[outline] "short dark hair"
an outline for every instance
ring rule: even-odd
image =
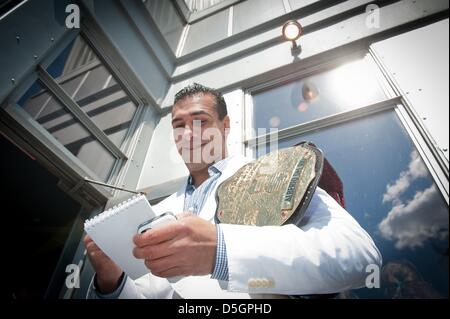
[[[192,84],[185,87],[176,94],[174,100],[174,105],[179,101],[187,97],[191,97],[200,94],[209,94],[214,96],[216,102],[215,104],[219,119],[223,120],[227,114],[227,108],[226,103],[221,92],[211,88],[202,85],[197,83]]]

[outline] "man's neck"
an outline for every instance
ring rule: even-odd
[[[193,172],[189,173],[192,177],[192,184],[193,184],[195,188],[199,187],[202,183],[210,177],[209,172],[208,170],[210,166],[226,158],[228,156],[224,156],[226,157],[219,159],[207,166],[203,169]],[[228,154],[226,153],[225,153],[226,155]]]
[[[195,188],[198,188],[203,182],[209,178],[208,166],[207,168],[194,172],[191,173],[192,179],[193,184]]]

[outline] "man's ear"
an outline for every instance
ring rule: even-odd
[[[223,120],[223,124],[225,132],[229,131],[230,127],[230,119],[228,115],[226,115]]]

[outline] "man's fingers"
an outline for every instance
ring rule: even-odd
[[[180,267],[179,262],[177,262],[177,259],[173,256],[169,256],[167,257],[163,257],[158,259],[150,260],[146,259],[145,262],[146,266],[151,270],[153,274],[158,273],[171,269],[175,267]]]
[[[95,258],[103,257],[110,258],[95,244],[96,243],[92,241],[88,243],[87,243],[86,247],[87,253],[91,258],[97,257]]]
[[[90,260],[94,259],[98,261],[98,260],[102,260],[105,259],[110,260],[109,256],[105,254],[102,250],[94,248],[95,249],[89,250],[87,250],[87,254],[93,259]]]
[[[148,261],[150,260],[145,260],[145,264],[147,268],[151,271],[152,274],[156,276],[165,278],[170,277],[182,275],[182,268],[176,265],[174,265],[174,260],[170,257],[165,257],[155,261],[156,260]]]
[[[100,248],[95,244],[96,243],[92,241],[86,244],[86,249],[89,251],[100,250]]]
[[[85,245],[85,246],[89,243],[93,241],[91,237],[88,235],[86,235],[83,239],[83,241]]]
[[[178,276],[186,275],[181,267],[175,267],[161,272],[155,273],[151,272],[156,276],[164,278],[168,278]]]
[[[141,259],[153,260],[172,255],[174,251],[173,242],[174,244],[175,240],[171,240],[155,245],[149,245],[142,247],[135,247],[133,250],[133,254],[136,258]]]
[[[155,245],[172,239],[182,232],[183,228],[186,227],[182,224],[177,222],[171,222],[170,224],[164,225],[159,227],[155,229],[151,229],[142,234],[135,235],[133,239],[134,242],[137,247],[144,247],[150,245]]]

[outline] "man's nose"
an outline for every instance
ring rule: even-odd
[[[201,122],[196,120],[195,119],[192,123],[188,123],[185,125],[183,134],[190,138],[190,139],[195,138],[200,138],[202,134]]]
[[[193,128],[190,126],[189,125],[185,125],[183,132],[183,139],[186,140],[190,141],[193,137]]]

